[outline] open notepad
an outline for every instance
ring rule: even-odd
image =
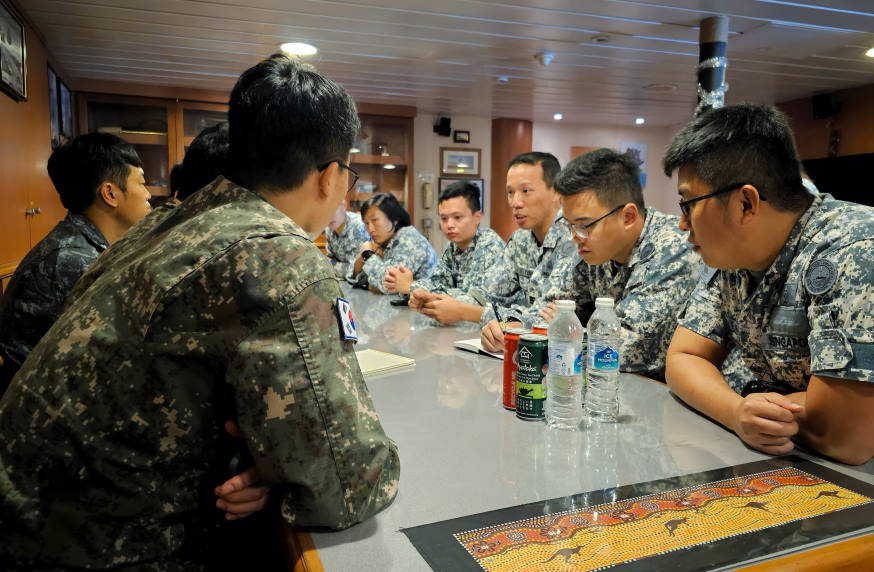
[[[371,349],[364,350],[355,352],[363,375],[374,375],[389,372],[395,370],[414,366],[416,361],[412,358],[402,356]]]
[[[462,350],[498,358],[503,360],[503,352],[498,353],[494,352],[490,352],[483,348],[480,338],[472,338],[474,339],[459,340],[454,342],[455,347]]]

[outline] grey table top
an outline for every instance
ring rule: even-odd
[[[372,348],[416,358],[415,368],[366,379],[385,431],[398,445],[401,463],[400,489],[394,502],[374,518],[344,531],[311,533],[325,571],[364,570],[430,570],[426,563],[400,529],[526,503],[713,469],[770,458],[745,446],[734,434],[687,408],[663,384],[625,373],[620,378],[620,423],[590,425],[582,432],[548,431],[543,423],[521,421],[501,406],[502,366],[501,360],[453,349],[452,341],[480,336],[474,323],[445,327],[404,307],[392,307],[389,298],[343,287],[357,315],[360,335],[356,350]],[[870,483],[874,483],[874,459],[859,467],[849,467],[799,453],[820,463]]]

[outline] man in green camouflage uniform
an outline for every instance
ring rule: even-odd
[[[353,353],[354,326],[330,266],[308,237],[322,230],[349,188],[345,162],[359,127],[353,101],[339,86],[294,60],[277,55],[244,72],[230,96],[230,166],[235,183],[222,179],[186,200],[136,240],[76,299],[32,353],[0,402],[0,536],[0,562],[3,568],[76,567],[126,567],[189,570],[204,567],[214,502],[212,475],[228,467],[220,443],[226,419],[236,419],[263,481],[269,484],[285,519],[293,525],[344,528],[371,516],[394,498],[400,469],[396,448],[383,431]]]
[[[830,195],[811,195],[802,184],[794,142],[785,117],[773,108],[739,105],[708,111],[690,122],[671,142],[663,162],[667,175],[678,169],[682,211],[681,228],[690,231],[690,240],[707,265],[717,269],[699,283],[682,315],[667,356],[667,380],[672,390],[687,403],[736,432],[750,446],[775,455],[791,451],[794,438],[842,462],[859,464],[874,456],[874,228],[874,208],[834,200]],[[716,368],[732,346],[738,346],[756,379],[740,396],[727,386]]]
[[[644,204],[638,166],[630,157],[608,149],[599,149],[576,158],[563,169],[556,179],[556,190],[561,194],[564,222],[574,238],[583,261],[578,264],[573,275],[573,298],[576,302],[580,319],[585,324],[593,311],[596,297],[613,297],[621,326],[621,370],[663,380],[665,355],[676,325],[676,317],[695,285],[701,263],[677,225],[677,217],[664,214]],[[548,309],[551,318],[554,307]]]
[[[554,188],[554,180],[561,169],[557,159],[549,153],[531,152],[518,155],[510,161],[507,174],[508,200],[518,229],[510,237],[502,259],[491,272],[485,286],[487,297],[497,305],[500,319],[506,322],[518,322],[527,327],[545,319],[542,309],[555,299],[569,297],[572,272],[580,259],[575,245],[564,227],[558,222],[561,218],[560,198]],[[480,322],[482,326],[481,341],[489,351],[501,351],[503,347],[503,334],[492,307],[483,310]]]

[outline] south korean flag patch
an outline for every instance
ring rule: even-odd
[[[357,342],[358,337],[355,320],[351,305],[347,300],[337,297],[337,313],[339,322],[341,337],[343,340]]]

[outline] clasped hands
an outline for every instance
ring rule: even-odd
[[[793,438],[799,431],[799,423],[804,417],[804,405],[798,402],[800,398],[792,399],[788,396],[775,393],[752,393],[744,398],[734,407],[731,417],[731,428],[745,443],[758,450],[775,455],[786,454],[794,448]]]

